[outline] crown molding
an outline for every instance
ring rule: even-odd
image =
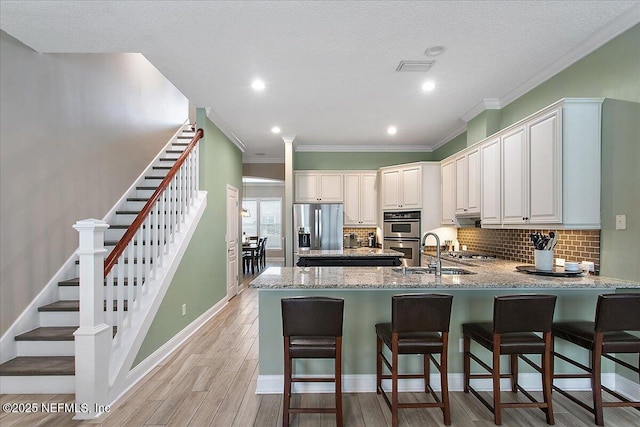
[[[217,128],[237,147],[241,150],[243,154],[246,150],[246,146],[233,132],[212,108],[205,108],[206,115],[208,119],[212,121]]]
[[[243,154],[243,163],[284,163],[284,157],[275,157],[253,156],[244,156]]]
[[[294,151],[301,152],[430,152],[434,150],[426,145],[368,145],[364,146],[360,145],[297,145]]]
[[[438,140],[433,147],[433,151],[439,148],[447,143],[467,130],[467,124],[468,123],[464,122],[458,126],[450,131]]]
[[[500,99],[501,108],[507,105],[562,71],[599,48],[619,35],[640,23],[640,2],[626,12],[618,16],[601,28],[590,35],[577,46],[564,54],[557,60],[552,63],[536,75],[515,89],[508,93]]]
[[[500,109],[524,95],[544,82],[588,55],[627,30],[640,23],[640,2],[627,11],[612,20],[604,26],[590,35],[579,44],[531,78],[499,99],[486,98],[481,101],[463,115],[461,119],[468,122],[487,109]]]

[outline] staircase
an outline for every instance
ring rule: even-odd
[[[38,307],[37,314],[39,327],[14,335],[17,356],[0,365],[0,383],[2,387],[1,393],[75,393],[75,353],[74,332],[78,329],[80,316],[78,261],[76,256],[74,276],[57,283],[58,300]],[[105,219],[110,225],[104,236],[104,246],[107,251],[106,256],[111,253],[143,207],[181,154],[196,134],[190,125],[184,125],[181,131],[170,142],[116,207]],[[115,324],[108,319],[114,319],[120,311],[126,312],[130,309],[127,296],[138,295],[140,272],[146,268],[143,264],[155,262],[153,257],[141,257],[144,261],[139,262],[138,257],[125,256],[123,265],[132,264],[132,268],[122,268],[117,274],[124,279],[112,281],[112,286],[126,288],[119,299],[123,303],[119,304],[112,292],[105,292],[104,309],[108,324]],[[149,233],[145,234],[163,240],[163,233]],[[147,241],[134,241],[135,245],[149,246]],[[153,228],[172,228],[162,222]],[[117,332],[117,327],[113,325],[113,337]],[[128,291],[129,286],[133,286],[135,293]],[[135,271],[133,278],[128,275]],[[177,197],[174,192],[171,197]]]

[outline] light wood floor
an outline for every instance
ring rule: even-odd
[[[44,413],[28,414],[0,413],[1,427],[20,426],[82,426],[99,424],[105,426],[210,426],[269,427],[282,425],[282,395],[255,395],[258,370],[258,314],[257,291],[245,288],[252,276],[245,276],[242,292],[230,301],[226,308],[197,332],[178,350],[157,367],[121,399],[107,415],[98,420],[84,423],[72,421],[72,413]],[[373,393],[344,394],[344,412],[345,426],[361,426],[374,427],[390,425],[390,412],[381,397]],[[452,420],[454,426],[493,426],[492,415],[476,398],[461,392],[451,392]],[[594,426],[593,419],[590,414],[554,392],[554,411],[557,426]],[[503,412],[503,426],[546,426],[543,413],[535,409],[510,409]],[[413,409],[401,411],[400,426],[443,425],[441,412],[437,409]],[[605,413],[605,426],[640,426],[640,412],[630,408],[606,408]],[[3,404],[9,402],[73,402],[74,395],[2,395],[0,399]],[[295,427],[319,427],[336,425],[333,415],[304,414],[293,417],[291,425]],[[331,405],[333,394],[314,394],[293,397],[294,405]],[[404,393],[400,399],[407,401],[423,400],[425,395],[417,393]],[[509,398],[512,393],[503,393],[503,399]],[[589,394],[583,393],[585,399],[589,399]]]

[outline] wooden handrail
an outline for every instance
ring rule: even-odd
[[[201,128],[197,130],[196,134],[187,147],[176,161],[165,177],[134,220],[115,247],[105,260],[104,267],[104,276],[106,277],[114,266],[119,258],[142,225],[152,210],[153,206],[167,188],[174,177],[186,159],[198,142],[203,136],[203,131]]]

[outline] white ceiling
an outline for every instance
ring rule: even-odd
[[[270,2],[214,1],[1,1],[0,28],[39,52],[141,52],[197,106],[211,108],[209,116],[227,135],[246,146],[245,162],[283,158],[282,138],[269,132],[274,124],[282,128],[282,135],[294,135],[298,150],[367,151],[431,151],[463,131],[467,121],[488,105],[503,106],[640,21],[640,1],[274,1]],[[397,73],[395,69],[401,60],[429,60],[437,61],[430,71]],[[424,50],[433,45],[445,45],[446,53],[429,59]],[[261,94],[251,90],[250,83],[258,76],[268,85]],[[434,80],[437,88],[427,94],[420,89],[425,80]],[[394,125],[399,129],[394,137],[386,135],[387,126]]]

